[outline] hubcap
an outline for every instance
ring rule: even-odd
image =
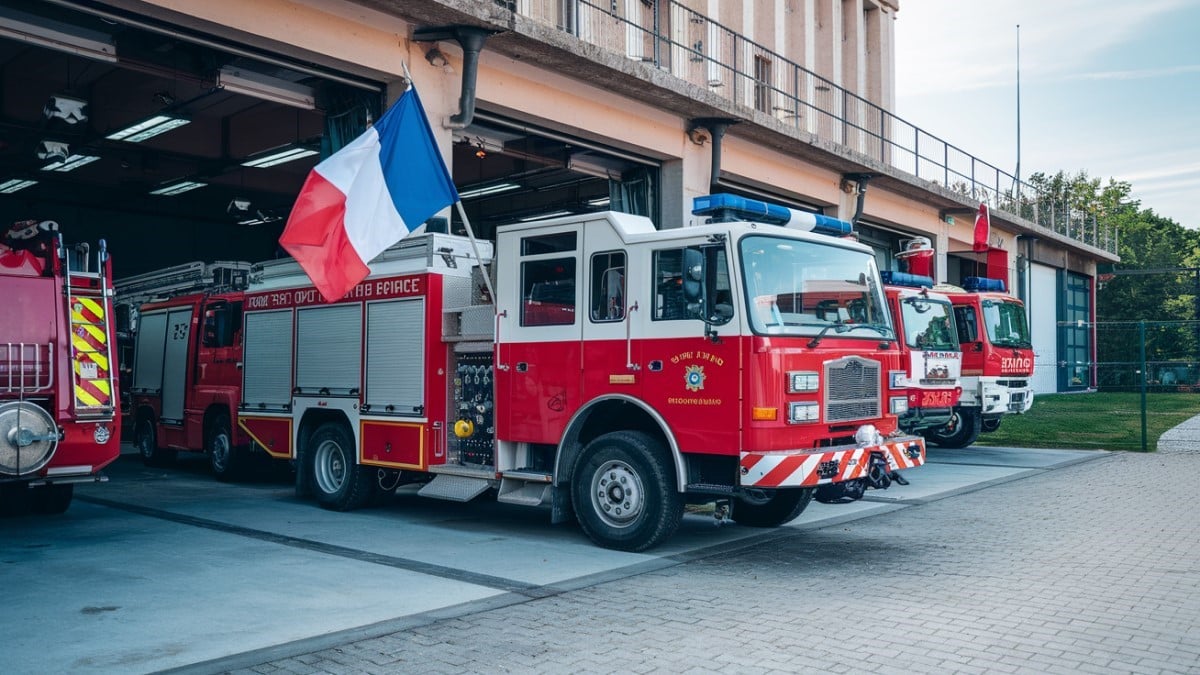
[[[347,467],[345,456],[340,446],[334,441],[328,440],[323,442],[316,448],[314,459],[314,475],[318,488],[326,494],[337,493],[346,479]]]
[[[211,451],[213,465],[218,471],[222,471],[227,468],[230,455],[231,442],[228,435],[222,432],[218,434],[213,438],[210,451]]]
[[[608,525],[617,528],[630,527],[643,512],[645,505],[645,495],[642,481],[634,469],[626,463],[614,460],[607,463],[594,474],[591,483],[591,501],[595,513]]]

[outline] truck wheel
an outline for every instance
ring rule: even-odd
[[[659,442],[640,432],[620,431],[606,434],[594,439],[585,449],[582,463],[573,478],[573,499],[578,521],[585,534],[600,546],[627,551],[642,551],[660,544],[672,535],[679,526],[683,513],[683,497],[675,488],[674,473],[668,461],[668,454]]]
[[[334,422],[328,422],[319,427],[310,440],[311,449],[305,453],[310,462],[311,485],[321,506],[328,509],[340,511],[352,510],[363,506],[370,500],[374,483],[375,469],[358,465],[353,438],[347,431],[345,425]]]
[[[157,442],[155,425],[152,419],[148,417],[144,417],[138,420],[135,430],[135,440],[138,451],[145,465],[154,467],[167,465],[175,459],[176,451],[157,447]]]
[[[221,412],[213,416],[209,423],[206,433],[206,449],[208,453],[212,470],[216,478],[221,481],[227,481],[237,478],[243,472],[246,458],[243,452],[234,445],[228,414]]]
[[[736,500],[731,517],[736,522],[742,525],[753,527],[776,527],[792,521],[803,512],[813,497],[813,489],[788,489],[772,491],[751,490]]]
[[[997,417],[981,420],[981,431],[989,433],[997,431],[1000,427],[1002,418]]]
[[[975,442],[981,430],[981,417],[975,409],[956,409],[947,425],[929,431],[929,438],[939,446],[949,448],[964,448]]]
[[[68,509],[71,503],[73,495],[73,484],[49,484],[31,489],[31,507],[34,513],[49,515],[57,515],[65,513]]]

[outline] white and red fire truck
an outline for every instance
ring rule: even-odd
[[[128,308],[130,330],[135,333],[132,361],[130,414],[137,448],[146,465],[161,465],[174,459],[178,451],[207,452],[214,475],[223,481],[238,476],[243,469],[250,440],[233,424],[241,397],[241,316],[243,296],[251,264],[238,261],[222,261],[213,263],[191,262],[118,281],[118,304]]]
[[[353,509],[404,483],[421,483],[423,496],[465,501],[493,489],[499,502],[550,506],[554,523],[576,517],[584,532],[601,546],[636,551],[658,545],[678,528],[686,502],[718,503],[737,523],[773,527],[798,517],[818,489],[835,488],[842,496],[888,486],[895,472],[925,463],[923,438],[899,434],[896,417],[907,406],[907,388],[891,389],[886,373],[899,369],[900,355],[872,253],[856,242],[804,229],[846,233],[849,223],[722,194],[698,199],[694,213],[707,223],[659,231],[645,218],[607,211],[499,227],[495,248],[481,242],[479,258],[496,273],[492,300],[468,239],[439,233],[409,237],[372,262],[372,274],[338,302],[325,303],[294,261],[265,263],[244,298],[243,381],[237,423],[266,453],[297,462],[297,490],[331,509]]]
[[[889,374],[892,389],[906,389],[908,398],[907,411],[899,416],[900,429],[918,434],[924,430],[944,427],[952,422],[954,409],[963,391],[959,381],[962,361],[951,302],[945,294],[931,291],[932,278],[908,273],[883,271],[888,306],[899,338],[903,368]]]
[[[120,444],[117,411],[118,389],[113,377],[111,263],[103,240],[94,261],[86,244],[68,251],[54,221],[21,221],[0,236],[0,294],[8,311],[0,326],[0,491],[6,502],[41,513],[62,513],[70,507],[75,483],[103,481],[102,469],[118,457]]]
[[[944,447],[966,447],[975,441],[981,431],[988,432],[997,430],[1004,415],[1026,413],[1033,404],[1033,352],[1025,308],[1020,300],[1006,293],[1004,280],[979,277],[966,277],[962,288],[944,284],[933,287],[948,296],[953,306],[958,337],[962,352],[962,396],[951,421],[946,426],[924,432],[928,439]]]

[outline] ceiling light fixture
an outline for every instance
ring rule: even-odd
[[[87,111],[88,101],[64,94],[57,94],[50,97],[43,109],[44,116],[48,119],[62,119],[67,123],[73,125],[79,122],[87,121],[89,117]]]
[[[190,123],[189,119],[170,115],[159,114],[133,124],[106,136],[107,140],[122,140],[133,143],[137,143]]]
[[[474,188],[459,192],[459,199],[467,199],[496,194],[513,190],[521,187],[517,184],[513,183],[502,183],[482,187]]]
[[[572,212],[568,210],[559,210],[547,213],[534,215],[523,217],[518,219],[518,222],[526,222],[551,218],[568,215],[570,215]]]
[[[100,159],[100,156],[88,155],[70,155],[64,159],[53,162],[42,167],[41,170],[46,171],[68,172]]]
[[[195,181],[185,180],[183,181],[177,181],[159,188],[151,191],[149,194],[163,196],[172,196],[176,195],[206,186],[207,183]]]
[[[316,150],[299,146],[289,146],[284,148],[272,150],[258,155],[249,157],[246,161],[242,162],[242,166],[258,168],[266,168],[308,157],[319,154]]]
[[[315,92],[313,88],[253,71],[227,66],[220,69],[217,76],[216,87],[230,92],[243,94],[269,101],[310,110],[315,109]]]
[[[0,35],[28,43],[89,58],[110,62],[118,61],[115,44],[111,35],[8,8],[0,8]]]
[[[0,184],[0,194],[10,194],[34,185],[35,185],[39,182],[35,180],[17,179],[11,179]]]
[[[62,161],[67,159],[70,155],[69,144],[65,142],[49,140],[43,140],[39,144],[36,156],[42,160],[49,160]]]

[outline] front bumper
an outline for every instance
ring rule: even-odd
[[[875,454],[884,456],[892,472],[924,465],[926,459],[924,439],[918,436],[905,436],[878,445],[768,451],[740,453],[740,487],[771,488],[810,487],[865,478],[870,468],[870,457]]]

